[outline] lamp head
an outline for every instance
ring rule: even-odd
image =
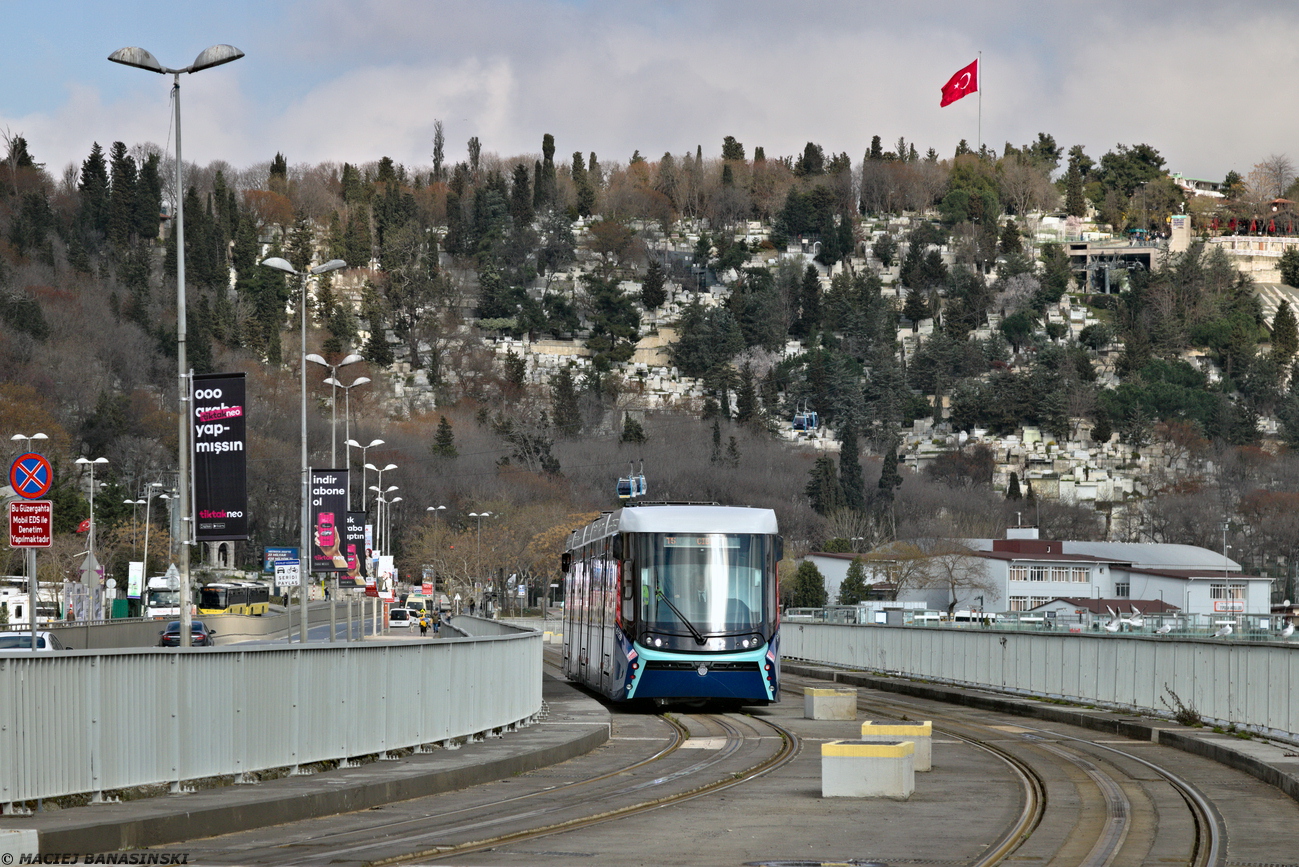
[[[191,74],[195,72],[232,62],[245,56],[244,52],[228,44],[217,44],[209,47],[199,54],[191,66],[185,71]]]
[[[314,275],[318,275],[347,267],[347,263],[343,260],[339,259],[334,259],[317,266],[311,268],[310,273]]]
[[[356,354],[350,354],[337,364],[339,367],[359,362],[364,360],[363,356]]]
[[[328,384],[332,386],[338,387],[342,386],[342,383],[338,381],[335,377],[331,376],[324,379],[323,382],[324,384]]]
[[[326,360],[322,356],[313,353],[305,356],[305,359],[310,362],[316,363],[326,367],[330,366]]]
[[[390,463],[384,467],[382,471],[387,471],[397,469],[397,465],[393,463]]]
[[[346,387],[349,388],[371,382],[371,379],[368,377],[362,376],[356,379],[351,385]]]
[[[145,49],[137,47],[125,47],[114,52],[107,57],[110,61],[129,66],[135,67],[162,74],[169,72],[178,72],[183,70],[170,70],[162,66],[155,56]]]
[[[365,448],[370,448],[379,445],[384,444],[385,441],[381,439],[375,439]]]
[[[270,257],[261,262],[262,265],[270,268],[294,275],[301,275],[287,260],[280,257]]]

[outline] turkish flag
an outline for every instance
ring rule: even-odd
[[[84,533],[89,532],[90,528],[90,520],[86,519],[81,522],[78,526],[76,533]]]
[[[978,90],[978,59],[956,73],[942,88],[942,98],[939,107],[944,107]]]

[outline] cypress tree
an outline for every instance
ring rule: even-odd
[[[1278,307],[1272,323],[1272,346],[1273,355],[1282,363],[1288,363],[1289,359],[1299,350],[1299,325],[1287,301],[1282,301]]]
[[[884,458],[880,479],[877,486],[881,502],[892,503],[894,490],[902,484],[902,479],[898,470],[898,458],[895,448],[890,447]]]
[[[556,432],[560,437],[574,437],[581,433],[582,422],[579,405],[579,395],[570,369],[566,366],[559,371],[552,384],[551,391],[552,415]]]
[[[1018,501],[1022,499],[1022,493],[1020,487],[1019,480],[1017,472],[1012,471],[1007,488],[1006,497],[1007,501]]]
[[[1083,180],[1077,161],[1071,158],[1066,176],[1065,210],[1068,215],[1079,217],[1085,216],[1086,211],[1086,205],[1083,193]]]
[[[533,196],[529,179],[529,173],[525,164],[519,162],[513,170],[510,205],[511,217],[517,230],[531,225],[534,217]]]
[[[858,436],[854,426],[850,423],[844,425],[840,435],[841,447],[839,469],[839,477],[845,503],[850,508],[860,511],[865,508],[865,494],[861,466],[858,453]]]
[[[646,274],[642,284],[641,299],[643,305],[647,311],[657,309],[666,301],[665,274],[661,264],[655,259],[651,258],[648,265]]]

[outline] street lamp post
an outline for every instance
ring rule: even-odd
[[[354,447],[362,450],[363,482],[362,481],[363,504],[363,511],[365,511],[366,483],[366,469],[369,465],[366,462],[366,454],[369,449],[384,444],[385,441],[381,439],[374,439],[367,445],[363,446],[358,442],[349,438],[345,443],[348,448]],[[348,508],[351,509],[350,490],[350,480],[349,485],[348,500],[349,504]],[[350,469],[350,452],[349,454],[349,471]]]
[[[351,442],[350,433],[350,390],[357,386],[369,383],[371,381],[369,377],[362,376],[355,379],[351,385],[344,385],[332,375],[323,382],[337,388],[342,388],[345,393],[345,448],[347,442]],[[349,503],[348,507],[350,510],[350,484],[349,487]]]
[[[389,463],[382,468],[380,468],[371,463],[366,463],[363,467],[364,470],[375,470],[378,474],[377,486],[370,486],[368,490],[382,490],[382,477],[383,473],[397,468],[397,464]],[[364,488],[363,491],[363,510],[368,514],[368,505]],[[378,512],[376,512],[376,520],[378,520]]]
[[[36,549],[32,547],[27,549],[26,554],[28,574],[28,604],[31,647],[34,653],[36,647],[36,641],[38,582],[36,564]],[[11,436],[11,441],[17,441],[22,440],[26,442],[25,452],[31,453],[31,441],[48,439],[47,435],[42,432],[38,432],[31,435],[15,434]]]
[[[186,297],[183,204],[184,197],[181,122],[180,73],[189,74],[235,61],[245,55],[241,50],[226,44],[218,44],[205,49],[189,67],[178,69],[164,67],[149,51],[136,47],[122,48],[107,57],[110,61],[173,77],[172,93],[175,113],[176,207],[175,234],[177,254],[177,336],[179,413],[178,418],[178,465],[179,509],[183,521],[189,518],[189,443],[188,434],[190,427],[188,369],[186,346]],[[189,546],[193,525],[191,520],[180,550],[180,624],[179,647],[189,647],[191,627],[189,573]]]
[[[346,267],[346,261],[334,259],[300,273],[286,260],[279,257],[271,257],[262,261],[262,265],[301,278],[300,310],[301,316],[301,462],[301,507],[300,516],[301,530],[299,595],[300,599],[300,643],[306,643],[308,631],[308,611],[307,600],[308,580],[311,556],[308,449],[306,413],[307,394],[306,377],[306,319],[307,283],[311,276],[316,276]]]
[[[109,459],[101,457],[92,460],[81,456],[74,462],[90,468],[89,521],[88,552],[90,560],[95,561],[95,543],[96,531],[94,513],[95,479],[94,470],[96,465],[107,464]],[[91,592],[91,605],[92,613],[97,613],[102,616],[102,595],[100,599],[101,603],[97,612],[94,604],[97,593]],[[92,587],[94,591],[98,591],[98,577],[96,574]],[[91,577],[87,573],[86,578]]]
[[[336,467],[336,388],[341,385],[336,378],[337,368],[364,360],[362,356],[355,354],[351,354],[335,365],[331,365],[321,356],[313,353],[305,356],[305,360],[330,368],[330,376],[325,379],[324,384],[331,384],[331,468]]]
[[[468,517],[475,518],[477,522],[476,545],[476,564],[475,568],[477,575],[477,580],[482,581],[481,564],[481,522],[483,518],[492,516],[490,512],[485,512],[481,513],[469,513]]]
[[[438,520],[438,512],[446,509],[446,505],[439,505],[426,507],[426,512],[431,512],[434,518],[435,530],[435,536]],[[434,593],[435,599],[441,599],[437,594],[437,568],[436,561],[433,565],[434,570],[433,581]]]
[[[131,505],[133,518],[132,523],[132,545],[133,551],[139,549],[136,545],[136,539],[138,532],[138,506],[146,503],[142,497],[141,499],[126,499],[122,502],[126,505]]]
[[[389,553],[386,543],[384,532],[388,525],[386,505],[390,502],[385,496],[397,490],[399,486],[392,485],[385,489],[375,486],[370,486],[370,490],[375,491],[377,495],[376,524],[376,541],[380,550],[385,553]]]

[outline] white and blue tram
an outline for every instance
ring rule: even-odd
[[[716,699],[745,704],[766,704],[779,701],[779,625],[777,565],[783,553],[775,513],[767,509],[705,505],[631,505],[604,515],[571,534],[562,560],[565,592],[563,660],[565,675],[615,700],[647,699],[662,703]]]

